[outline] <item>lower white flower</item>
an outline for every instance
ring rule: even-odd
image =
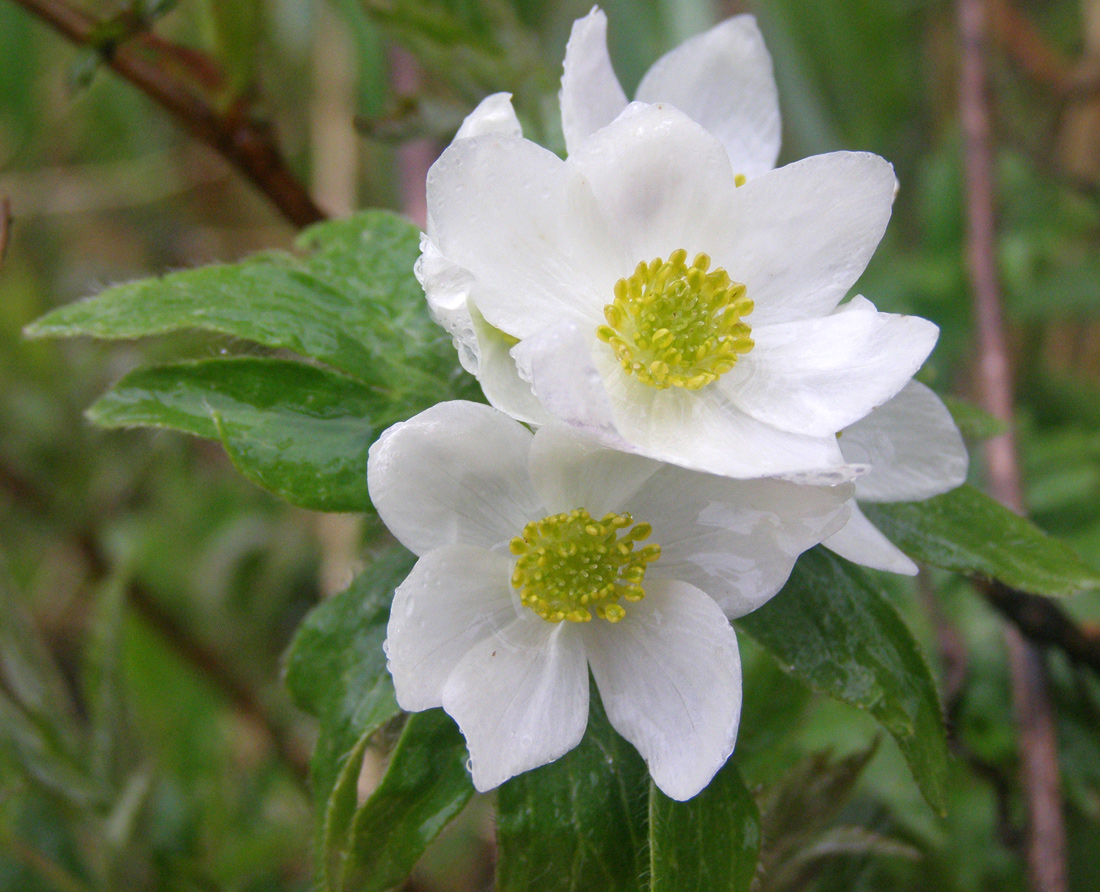
[[[894,545],[858,508],[857,501],[874,502],[917,501],[947,492],[963,483],[967,475],[968,455],[961,435],[944,403],[928,388],[913,380],[894,398],[842,432],[838,441],[846,461],[867,466],[871,469],[855,481],[855,498],[850,502],[851,517],[843,528],[825,541],[825,545],[848,560],[877,569],[910,575],[918,573],[917,565]]]
[[[775,480],[743,481],[707,475],[599,446],[589,437],[563,424],[548,424],[534,433],[497,410],[468,402],[442,403],[386,431],[370,450],[368,477],[372,501],[392,533],[421,559],[395,593],[385,650],[400,706],[410,712],[441,706],[457,721],[469,747],[474,785],[484,792],[517,774],[559,758],[580,742],[587,723],[590,667],[612,725],[643,754],[656,785],[673,799],[686,800],[704,788],[735,747],[741,701],[741,676],[736,634],[727,620],[755,609],[780,589],[800,552],[836,532],[845,520],[852,486],[811,487]]]

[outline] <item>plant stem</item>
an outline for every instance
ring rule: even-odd
[[[978,341],[978,370],[983,408],[1010,424],[1013,414],[1013,384],[997,270],[992,141],[985,72],[986,24],[984,0],[957,0],[961,46],[960,109],[965,149],[967,237],[967,258]],[[1021,775],[1028,815],[1026,858],[1029,882],[1034,892],[1065,892],[1067,885],[1065,858],[1066,845],[1055,724],[1047,688],[1046,668],[1041,653],[1010,623],[1004,631],[1012,683],[1012,697],[1017,728]],[[986,442],[986,460],[991,493],[1006,505],[1022,513],[1023,499],[1015,438],[1010,425],[1007,433]]]
[[[219,153],[252,182],[294,226],[302,227],[321,220],[325,217],[302,185],[286,166],[270,126],[253,118],[247,105],[239,100],[220,112],[199,92],[173,75],[171,66],[161,64],[168,48],[179,49],[159,39],[142,40],[138,35],[103,49],[105,63],[169,112],[186,130]],[[95,46],[99,21],[62,0],[13,0],[46,22],[70,41],[80,46]]]

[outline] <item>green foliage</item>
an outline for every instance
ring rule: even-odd
[[[732,760],[722,768],[704,791],[688,802],[677,802],[665,796],[651,783],[649,811],[651,875],[649,892],[748,892],[754,879],[760,842],[760,817],[755,800],[746,788],[735,764]]]
[[[408,875],[428,845],[462,809],[474,793],[466,764],[468,757],[466,745],[453,720],[439,708],[410,716],[393,753],[387,770],[379,786],[356,813],[350,832],[349,850],[337,888],[355,892],[381,892],[402,882]]]
[[[399,712],[382,648],[393,590],[413,566],[409,554],[396,548],[361,574],[347,590],[317,606],[302,623],[286,656],[285,680],[299,706],[319,719],[321,735],[312,760],[311,773],[315,802],[325,827],[345,828],[349,802],[352,808],[364,741]],[[326,839],[321,840],[325,856],[341,841]]]
[[[860,826],[838,824],[837,820],[854,793],[858,780],[877,749],[877,738],[868,748],[839,759],[826,752],[814,753],[794,766],[787,775],[764,791],[761,797],[761,824],[765,845],[760,854],[759,884],[755,892],[797,892],[807,887],[830,859],[856,854],[874,854],[916,859],[920,854],[911,847]]]
[[[642,892],[645,888],[648,863],[647,822],[648,775],[640,756],[610,726],[593,685],[588,726],[580,745],[555,762],[513,778],[499,788],[497,815],[499,853],[496,879],[498,892]]]
[[[292,745],[320,731],[312,762],[319,885],[335,890],[398,884],[429,841],[471,796],[460,735],[439,711],[400,719],[382,651],[389,600],[412,560],[394,550],[306,618],[287,656],[287,682],[308,716],[295,713],[276,684],[274,662],[304,611],[318,600],[314,520],[238,483],[227,461],[196,439],[94,431],[78,414],[105,385],[104,370],[129,372],[89,410],[100,426],[169,428],[220,442],[243,475],[300,507],[365,511],[364,452],[381,429],[445,397],[478,397],[444,333],[429,320],[411,266],[418,252],[413,224],[378,211],[310,229],[293,251],[126,284],[46,315],[31,334],[130,338],[196,329],[200,336],[103,350],[89,343],[20,344],[15,332],[49,304],[88,287],[243,253],[285,238],[265,207],[224,173],[211,184],[167,118],[103,68],[101,51],[65,49],[16,4],[0,3],[0,162],[17,221],[0,280],[0,542],[13,568],[0,608],[0,892],[77,888],[305,890],[307,805],[269,731],[289,726]],[[653,791],[639,757],[608,725],[596,697],[585,742],[561,761],[513,779],[498,793],[501,890],[743,888],[761,836],[757,892],[1022,889],[1025,871],[1011,840],[1018,814],[1015,743],[999,619],[951,573],[929,574],[927,603],[821,552],[801,559],[787,590],[740,625],[764,645],[743,641],[745,706],[736,758],[695,801],[672,804]],[[1076,140],[1092,159],[1095,133],[1072,125],[1093,111],[1086,95],[1067,102],[994,56],[995,113],[1013,148],[999,147],[1000,260],[1020,382],[1018,424],[1032,516],[1081,555],[967,487],[921,504],[864,506],[877,525],[921,562],[1066,600],[1066,611],[1083,622],[1099,622],[1100,456],[1096,338],[1097,173],[1065,167]],[[756,5],[781,84],[787,159],[832,147],[880,151],[895,164],[901,186],[889,233],[859,288],[883,308],[933,317],[943,334],[924,376],[941,391],[960,387],[974,364],[965,276],[961,264],[963,186],[954,106],[953,13],[946,5],[780,0]],[[335,0],[351,33],[360,82],[355,100],[368,134],[448,136],[482,94],[511,89],[528,134],[560,149],[554,93],[569,22],[589,4],[494,0]],[[209,53],[229,75],[222,101],[243,95],[275,113],[293,168],[305,175],[323,161],[308,144],[325,129],[314,120],[310,3],[124,2],[111,7],[156,21],[156,33],[201,55],[170,58],[188,77]],[[1099,864],[1098,685],[1053,653],[1052,671],[1074,890],[1090,889]],[[609,0],[611,54],[629,92],[649,63],[713,14],[715,3]],[[935,646],[932,621],[960,637],[969,674],[944,684],[960,759],[946,763],[934,687],[907,627]],[[1083,43],[1077,4],[1024,4],[1041,37],[1070,59]],[[367,143],[358,194],[369,204],[390,201],[397,171],[388,152]],[[381,35],[410,47],[428,76],[394,104]],[[381,786],[361,804],[357,790],[365,754],[384,754],[405,721]],[[950,407],[969,439],[992,437],[1003,427],[970,405]],[[874,723],[842,704],[864,707],[900,744],[873,749]],[[52,89],[67,65],[86,88],[71,98]],[[374,525],[354,545],[376,553],[390,546]],[[942,823],[921,806],[902,754],[929,802],[948,811]],[[243,687],[263,711],[245,714],[230,693]],[[432,891],[462,884],[417,880]]]
[[[448,337],[429,318],[411,268],[418,253],[418,231],[410,222],[383,212],[367,212],[345,220],[320,224],[303,233],[299,244],[311,253],[303,261],[284,255],[262,255],[238,264],[202,268],[111,288],[91,299],[60,308],[26,328],[31,337],[76,336],[131,338],[193,328],[244,338],[271,348],[290,349],[330,366],[334,371],[281,358],[231,357],[139,370],[125,377],[89,410],[89,418],[107,427],[164,426],[221,442],[237,467],[249,479],[298,505],[324,511],[364,511],[370,507],[364,472],[368,447],[382,429],[442,399],[470,394],[471,385],[456,364]]]
[[[365,473],[368,448],[387,421],[387,400],[354,381],[321,368],[279,359],[240,357],[141,369],[126,376],[88,410],[88,418],[107,428],[143,426],[170,428],[221,442],[238,469],[249,479],[296,505],[323,511],[366,511],[370,506]]]
[[[423,294],[411,271],[418,252],[418,229],[408,221],[387,212],[369,211],[341,221],[320,224],[303,233],[299,244],[313,253],[302,261],[285,254],[262,254],[238,264],[205,267],[109,288],[95,297],[62,307],[27,327],[29,337],[65,337],[88,335],[100,338],[134,338],[194,328],[225,334],[277,349],[287,349],[329,365],[387,396],[397,414],[414,412],[453,387],[457,376],[448,337],[423,313]]]
[[[897,741],[929,805],[938,812],[945,811],[947,756],[945,733],[935,686],[918,646],[899,615],[862,571],[819,546],[801,558],[785,588],[762,608],[738,620],[738,624],[769,650],[786,670],[822,693],[869,711]]]
[[[1004,422],[991,415],[970,402],[945,394],[942,398],[964,438],[971,441],[988,439],[1006,432],[1009,428]]]
[[[1061,598],[1083,589],[1100,589],[1100,573],[1088,566],[1065,544],[1047,536],[1033,524],[968,485],[964,485],[950,492],[919,503],[869,504],[862,506],[869,517],[900,547],[918,560],[948,569],[1000,580],[1011,587],[1038,594]]]

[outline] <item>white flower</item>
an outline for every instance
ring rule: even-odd
[[[729,757],[736,737],[741,699],[741,678],[736,636],[727,619],[751,611],[772,596],[785,581],[798,554],[840,528],[852,486],[808,487],[778,480],[740,481],[706,475],[605,448],[568,426],[550,423],[534,433],[496,410],[468,402],[442,403],[386,431],[370,450],[368,473],[371,499],[391,532],[420,559],[395,594],[385,646],[399,704],[410,712],[441,706],[457,721],[469,745],[474,785],[481,791],[563,755],[581,741],[587,721],[590,667],[611,723],[645,758],[655,783],[669,796],[683,801],[699,792]]]
[[[891,166],[876,156],[851,152],[818,156],[758,175],[738,188],[725,146],[674,107],[633,103],[609,124],[574,146],[565,161],[479,114],[433,166],[428,179],[428,230],[417,271],[436,317],[451,330],[493,405],[522,420],[541,424],[552,416],[598,435],[606,444],[711,473],[743,477],[804,473],[809,480],[830,480],[844,463],[834,435],[898,393],[922,363],[936,341],[937,327],[923,319],[880,313],[863,297],[839,303],[864,268],[889,220],[895,182]]]
[[[639,102],[672,104],[717,137],[724,145],[735,173],[751,178],[774,167],[779,152],[781,131],[778,98],[770,57],[753,15],[737,15],[690,39],[660,58],[642,78],[635,97]],[[588,15],[574,23],[566,50],[560,100],[563,130],[568,151],[572,153],[585,139],[614,120],[627,107],[627,99],[613,71],[606,43],[607,17],[595,7]]]
[[[892,400],[842,432],[839,441],[845,460],[870,467],[870,471],[855,481],[855,498],[848,504],[852,514],[843,529],[824,541],[825,545],[848,560],[878,569],[909,575],[918,573],[917,565],[882,534],[858,508],[857,500],[870,502],[920,501],[951,490],[965,481],[969,458],[961,435],[945,405],[931,390],[913,380]]]

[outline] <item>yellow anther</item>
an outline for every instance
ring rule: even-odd
[[[603,308],[607,324],[598,326],[596,336],[611,347],[623,370],[659,390],[674,386],[694,391],[711,383],[734,366],[739,356],[752,350],[751,327],[742,319],[754,309],[743,284],[732,281],[724,268],[710,271],[711,257],[699,252],[688,267],[686,250],[677,248],[666,260],[640,261],[632,275],[615,283],[614,301]]]
[[[518,557],[511,578],[511,585],[519,590],[521,603],[549,622],[589,622],[594,615],[615,623],[625,616],[625,610],[616,603],[621,599],[632,603],[644,597],[642,585],[647,565],[660,557],[660,547],[652,543],[636,550],[634,544],[651,536],[652,528],[648,523],[635,524],[630,514],[607,513],[597,522],[582,508],[527,523],[521,534],[509,541],[509,551]]]

